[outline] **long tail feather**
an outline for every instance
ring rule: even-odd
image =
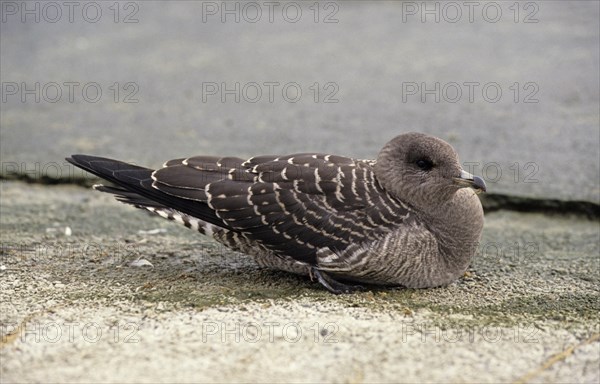
[[[93,156],[77,154],[65,159],[70,163],[101,178],[117,185],[119,187],[103,186],[96,186],[97,190],[114,194],[118,200],[142,208],[149,207],[160,208],[167,207],[218,226],[226,228],[224,223],[207,204],[176,197],[160,191],[153,187],[152,174],[154,170],[111,159]]]

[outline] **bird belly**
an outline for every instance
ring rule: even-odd
[[[460,277],[447,273],[444,261],[440,256],[437,239],[424,227],[414,227],[408,230],[404,229],[391,232],[381,239],[367,244],[353,245],[341,252],[327,254],[323,251],[318,257],[318,268],[329,273],[339,279],[378,285],[395,285],[413,288],[424,288],[445,285]]]

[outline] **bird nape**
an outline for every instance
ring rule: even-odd
[[[155,170],[97,156],[73,155],[66,161],[113,184],[95,185],[95,189],[115,195],[118,200],[177,222],[212,238],[230,248],[252,256],[259,265],[310,276],[334,293],[347,293],[360,288],[362,284],[423,288],[447,285],[462,276],[475,253],[483,225],[483,211],[476,193],[487,190],[483,180],[464,171],[453,148],[441,139],[419,133],[407,133],[396,137],[385,145],[375,160],[364,160],[323,153],[301,153],[283,156],[274,155],[258,156],[246,160],[235,157],[199,156],[171,160]]]

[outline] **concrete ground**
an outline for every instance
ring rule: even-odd
[[[474,382],[600,382],[600,82],[600,2],[593,1],[493,2],[470,10],[463,2],[319,2],[279,2],[270,21],[268,3],[257,2],[262,18],[246,3],[198,2],[80,2],[71,15],[65,3],[1,2],[0,36],[2,95],[0,119],[0,382]],[[192,154],[250,155],[304,151],[322,151],[372,158],[386,140],[409,130],[428,132],[449,141],[458,151],[464,166],[488,182],[486,222],[478,254],[464,277],[449,287],[423,290],[377,289],[335,297],[309,279],[259,268],[250,260],[180,226],[115,202],[111,197],[88,189],[94,179],[70,167],[63,157],[79,152],[110,156],[155,167],[167,159]],[[280,93],[285,85],[303,95]],[[259,84],[263,98],[251,101]],[[266,91],[277,82],[271,103]],[[470,101],[469,86],[476,88]]]
[[[1,279],[2,327],[2,382],[452,382],[597,382],[600,377],[598,361],[600,351],[599,330],[598,221],[577,217],[499,212],[488,215],[479,253],[465,277],[449,287],[423,290],[390,289],[338,296],[331,295],[315,282],[288,274],[260,269],[247,257],[229,252],[187,229],[114,202],[111,197],[77,187],[28,185],[17,182],[3,182]]]

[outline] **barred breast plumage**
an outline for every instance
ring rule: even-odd
[[[167,161],[160,169],[154,170],[100,157],[73,154],[67,161],[116,185],[112,186],[96,185],[95,189],[114,194],[119,201],[147,210],[211,237],[233,249],[253,256],[260,265],[315,277],[321,284],[334,293],[350,292],[355,286],[344,283],[362,283],[420,288],[450,284],[466,270],[474,253],[483,225],[483,212],[476,192],[485,191],[484,181],[462,170],[456,154],[450,145],[434,137],[418,133],[399,135],[385,145],[376,160],[362,160],[329,154],[303,153],[284,156],[258,156],[246,160],[235,157],[196,156]]]

